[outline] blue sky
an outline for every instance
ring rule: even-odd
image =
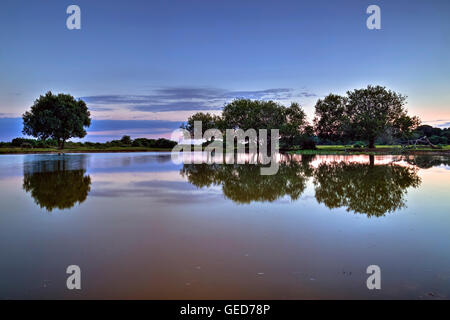
[[[166,135],[190,114],[203,110],[218,112],[224,104],[236,97],[274,99],[286,104],[295,101],[302,105],[312,119],[315,101],[331,92],[343,94],[348,90],[372,84],[381,84],[408,96],[408,109],[429,124],[448,125],[450,120],[450,1],[379,0],[251,1],[200,1],[194,0],[172,1],[153,1],[51,0],[41,1],[1,0],[0,9],[0,116],[0,140],[19,134],[16,130],[17,117],[27,110],[38,96],[48,91],[69,93],[86,101],[93,115],[93,124],[86,139],[100,141],[118,137],[128,129],[133,137]],[[76,3],[81,9],[81,30],[67,30],[66,25],[66,7]],[[376,3],[381,9],[381,30],[368,30],[366,26],[366,7]]]

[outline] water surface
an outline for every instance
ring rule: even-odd
[[[449,195],[450,162],[448,158],[425,156],[281,156],[278,175],[261,177],[259,167],[254,165],[174,164],[169,153],[117,153],[113,154],[18,155],[0,155],[0,298],[124,298],[173,299],[237,299],[394,298],[441,299],[450,297],[450,204]],[[66,268],[74,263],[82,269],[82,291],[66,290]],[[382,269],[382,290],[368,290],[366,268],[374,263]]]

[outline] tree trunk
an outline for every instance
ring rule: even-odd
[[[367,146],[371,149],[375,148],[375,143],[374,145],[375,140],[374,138],[370,138],[369,141],[369,146]]]
[[[369,155],[370,167],[373,167],[374,165],[375,160],[374,155]]]
[[[272,145],[271,134],[268,133],[267,138],[267,154],[268,156],[272,156]]]
[[[57,139],[58,149],[64,149],[65,140],[63,139],[59,139],[59,138]]]

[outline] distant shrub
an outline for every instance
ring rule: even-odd
[[[15,138],[11,141],[11,145],[14,147],[20,147],[23,145],[21,144],[27,143],[31,145],[32,147],[36,145],[36,140],[32,139],[20,138]]]
[[[305,135],[299,135],[294,137],[292,141],[287,141],[287,146],[289,146],[289,148],[294,147],[292,146],[298,147],[303,150],[316,150],[317,148],[316,143],[318,140],[311,136]],[[280,146],[281,148],[281,144],[280,142]]]
[[[31,143],[27,142],[23,142],[20,147],[23,148],[33,148],[33,145]]]
[[[159,148],[172,148],[178,144],[174,141],[163,138],[159,138],[161,139],[156,140],[155,146]]]
[[[124,145],[128,146],[132,144],[132,140],[130,136],[126,135],[125,135],[121,138],[120,142],[123,146]]]
[[[357,149],[361,148],[365,148],[366,146],[366,144],[365,143],[361,141],[358,141],[354,143],[353,146],[355,148],[359,148]]]
[[[158,140],[153,139],[141,138],[133,139],[132,146],[138,147],[157,148],[173,148],[177,143],[171,140],[169,140],[164,138],[156,139]]]
[[[44,141],[46,142],[45,143],[47,147],[57,147],[57,141],[53,139],[48,139]]]
[[[300,143],[300,146],[302,150],[316,150],[317,148],[316,143],[313,139],[309,138],[307,139],[306,139]]]
[[[44,140],[38,140],[36,143],[36,147],[39,148],[46,148],[47,146]]]
[[[441,136],[439,140],[439,144],[442,145],[447,145],[448,143],[448,138],[443,136]]]
[[[121,141],[119,140],[111,140],[113,141],[109,141],[105,143],[105,146],[110,147],[118,147],[122,145]]]
[[[433,136],[429,137],[429,141],[433,144],[437,144],[436,145],[440,143],[441,141],[440,142],[441,138],[440,140],[441,137],[440,136],[432,135]]]
[[[132,144],[133,147],[141,147],[143,146],[142,141],[138,140],[140,139],[135,139]]]

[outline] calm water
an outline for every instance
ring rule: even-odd
[[[71,298],[234,299],[395,298],[440,299],[450,298],[450,162],[448,158],[423,156],[406,158],[399,156],[309,156],[281,157],[278,175],[260,176],[258,167],[253,165],[175,165],[168,153],[128,153],[124,154],[17,155],[0,155],[0,298]],[[82,291],[66,290],[66,267],[73,264],[80,265],[82,272]],[[382,274],[382,289],[369,291],[366,286],[366,267],[373,264],[380,265]]]

